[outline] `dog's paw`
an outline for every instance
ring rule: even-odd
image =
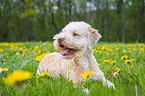
[[[112,88],[115,89],[115,87],[113,83],[108,80],[106,81],[104,81],[103,84],[104,86],[108,86],[108,88],[114,87]]]

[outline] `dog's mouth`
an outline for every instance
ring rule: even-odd
[[[66,48],[62,50],[61,49],[61,54],[65,56],[68,55],[72,54],[77,51],[75,50],[70,48]]]
[[[72,48],[68,48],[63,45],[60,44],[59,46],[64,49],[61,50],[61,54],[64,56],[70,55],[76,52],[76,50]]]

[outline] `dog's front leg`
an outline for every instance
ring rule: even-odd
[[[92,78],[95,80],[102,81],[104,86],[108,86],[108,88],[113,87],[115,90],[115,87],[113,83],[108,80],[106,80],[106,79],[103,72],[99,69],[101,68],[97,68],[96,72],[95,70],[94,73],[95,74]]]
[[[95,57],[94,56],[90,59],[92,59],[91,62],[91,66],[90,64],[91,71],[93,71],[95,75],[91,77],[93,78],[92,79],[100,81],[102,81],[104,86],[108,86],[108,88],[113,87],[115,90],[115,87],[113,83],[112,83],[108,80],[106,80],[106,79],[103,72],[101,71],[99,67],[97,62],[96,61]]]

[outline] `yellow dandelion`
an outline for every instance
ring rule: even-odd
[[[110,46],[109,51],[113,51],[113,50]]]
[[[120,48],[116,48],[117,52]]]
[[[144,48],[140,48],[142,54],[143,52],[144,54]]]
[[[47,72],[43,72],[39,75],[42,76],[49,76],[51,75]]]
[[[42,82],[45,80],[41,79],[41,83]]]
[[[126,55],[125,55],[121,57],[121,61],[124,60],[125,60],[129,57]]]
[[[34,48],[35,50],[39,48],[40,47],[36,45]]]
[[[39,49],[36,55],[40,54],[41,52],[41,50]]]
[[[111,60],[110,65],[116,63],[118,61],[115,60],[113,61],[112,62]]]
[[[137,49],[133,47],[133,51],[139,51]]]
[[[95,54],[99,52],[97,49],[94,53]]]
[[[38,56],[34,59],[39,62],[40,62],[43,57],[42,56]]]
[[[94,72],[90,71],[85,71],[82,75],[83,78],[86,79],[90,77],[92,75],[94,75]]]
[[[130,47],[134,44],[129,44],[126,46]]]
[[[31,73],[27,71],[23,71],[17,70],[15,71],[7,76],[8,77],[4,79],[6,83],[10,85],[14,85],[14,83],[26,80],[30,78],[31,78]]]
[[[24,48],[19,48],[20,51],[24,50],[22,49]]]
[[[131,51],[127,51],[131,53],[133,52]]]
[[[3,64],[6,64],[6,62],[3,62]]]
[[[16,55],[20,55],[20,53],[18,52],[16,52]]]
[[[8,68],[0,68],[0,72],[9,71]]]
[[[121,69],[122,68],[118,68],[118,67],[113,70],[118,73]]]
[[[140,43],[139,46],[144,46],[144,44],[142,43]]]
[[[38,50],[33,50],[33,52],[36,52]]]
[[[32,48],[29,48],[29,50],[32,50]]]
[[[130,64],[131,62],[131,60],[125,60],[126,65],[127,64]]]
[[[101,64],[98,64],[99,67]]]
[[[135,59],[131,59],[131,61],[135,61]]]
[[[5,49],[0,49],[0,52],[3,52],[4,50]]]
[[[109,53],[106,53],[106,55],[109,55]]]
[[[5,57],[8,58],[9,58],[9,56]]]
[[[132,66],[128,66],[131,68],[132,68]]]
[[[110,60],[104,60],[104,63],[110,63]]]
[[[102,46],[101,50],[105,50],[105,46]]]
[[[131,50],[131,48],[128,48],[128,50]]]
[[[95,49],[94,47],[93,52],[96,51],[96,47]]]
[[[139,52],[139,54],[143,54],[143,52]]]
[[[26,52],[25,48],[23,51],[24,52]]]
[[[23,58],[25,55],[25,53],[23,53],[22,56]]]
[[[126,53],[126,50],[123,49],[123,52]]]
[[[41,55],[43,57],[48,54],[46,53],[44,53]]]

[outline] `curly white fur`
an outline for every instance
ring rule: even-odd
[[[82,21],[80,22],[71,22],[62,29],[62,32],[54,36],[55,41],[52,43],[54,43],[54,47],[58,50],[61,51],[61,55],[60,53],[51,53],[46,55],[41,61],[37,70],[37,74],[40,75],[41,72],[45,72],[48,71],[51,75],[52,77],[56,76],[60,76],[58,75],[61,74],[66,78],[70,77],[68,78],[71,80],[73,80],[74,85],[80,84],[81,81],[83,81],[82,74],[83,72],[88,71],[92,71],[96,74],[90,78],[94,79],[93,80],[102,80],[104,85],[108,85],[108,87],[112,86],[115,90],[114,84],[107,80],[105,78],[103,73],[98,66],[98,62],[97,64],[95,57],[93,55],[93,47],[102,36],[98,33],[98,30],[91,28],[92,27],[88,24]]]

